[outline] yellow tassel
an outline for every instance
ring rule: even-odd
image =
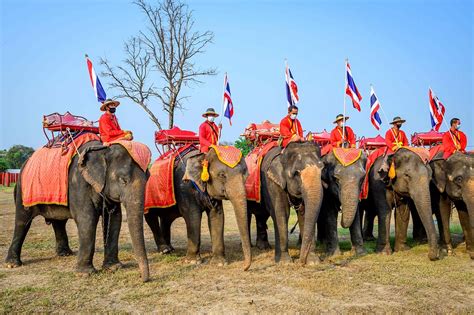
[[[209,179],[208,165],[208,161],[207,160],[203,160],[202,165],[203,167],[201,175],[201,179],[203,182],[207,182]]]
[[[307,137],[307,141],[313,141],[313,137],[312,132],[310,132]]]
[[[394,179],[396,175],[395,164],[393,160],[392,162],[388,173],[388,177],[391,179]]]

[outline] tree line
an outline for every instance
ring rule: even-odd
[[[33,148],[21,145],[13,145],[10,149],[6,150],[0,150],[0,172],[4,172],[8,169],[20,169],[24,162],[33,154],[34,150]]]

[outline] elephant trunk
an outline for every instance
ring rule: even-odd
[[[301,171],[302,191],[303,199],[305,208],[304,223],[300,256],[300,261],[302,264],[306,264],[307,258],[312,246],[314,238],[316,222],[319,214],[323,195],[321,180],[321,169],[316,166],[309,166]]]
[[[341,191],[340,198],[342,210],[341,225],[344,228],[349,228],[353,222],[358,209],[359,199],[360,190],[357,183],[353,182],[348,182],[341,185]]]
[[[430,248],[428,256],[429,256],[430,260],[435,260],[439,258],[439,254],[437,241],[436,232],[432,216],[431,201],[430,193],[429,188],[429,181],[420,179],[418,186],[418,188],[415,192],[410,194],[410,196],[414,202],[415,206],[424,226],[427,233],[428,241]]]
[[[145,245],[143,225],[144,207],[144,186],[139,195],[134,194],[126,199],[123,203],[126,209],[128,226],[132,242],[133,250],[140,269],[143,282],[149,281],[149,267]],[[136,192],[137,191],[131,188],[130,191]]]
[[[249,233],[248,219],[247,206],[246,193],[243,179],[236,178],[233,180],[228,182],[228,196],[233,206],[240,235],[241,239],[242,247],[244,258],[244,271],[247,271],[250,267],[252,258],[251,254],[250,231]]]

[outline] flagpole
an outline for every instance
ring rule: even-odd
[[[287,74],[288,65],[287,58],[284,59],[285,63],[285,93],[287,93],[288,92],[286,88],[286,84],[288,84],[289,86],[288,73]],[[288,99],[288,95],[286,95],[287,101],[287,107],[289,107],[292,103],[292,101],[289,102]],[[291,99],[291,90],[290,92],[290,101]],[[288,86],[289,89],[292,89],[290,88],[292,87]]]
[[[344,79],[345,84],[344,89],[344,93],[343,110],[343,137],[342,141],[345,141],[345,132],[346,114],[346,97],[347,79],[347,68],[348,58],[346,58],[345,63],[345,67],[344,71],[345,75],[345,81]]]
[[[386,121],[388,125],[390,125],[389,121],[382,106],[380,100],[379,102],[379,106]],[[392,127],[390,127],[391,132],[395,140],[398,140],[397,137],[396,137]],[[375,89],[374,91],[373,86],[374,85],[370,84],[371,90],[373,90],[375,95]],[[378,97],[377,98],[378,100]],[[398,141],[397,142],[398,144]]]
[[[225,96],[226,83],[227,79],[227,72],[225,72],[223,87],[222,97],[223,97],[222,101],[221,112],[220,118],[219,125],[222,125],[222,121],[224,112]],[[222,128],[218,128],[219,130],[219,139],[218,141],[220,144],[220,140],[222,135]]]
[[[454,141],[454,137],[451,131],[451,126],[448,125],[446,119],[445,121],[445,117],[444,113],[441,112],[442,118],[442,119],[444,123],[448,129],[448,131],[454,144],[456,144],[455,139]],[[431,92],[431,96],[433,97],[434,92],[432,90],[430,86],[429,89]],[[431,109],[431,102],[429,105]]]

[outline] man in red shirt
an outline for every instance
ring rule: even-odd
[[[215,118],[219,116],[213,108],[208,108],[206,112],[202,115],[206,120],[200,125],[199,130],[200,151],[204,153],[208,152],[210,145],[217,145],[219,140],[220,134],[220,130],[222,129],[222,125],[217,126],[214,122]]]
[[[123,130],[121,129],[115,114],[116,108],[119,106],[120,102],[111,99],[107,99],[101,104],[100,110],[106,112],[99,118],[99,131],[101,138],[102,142],[109,142],[117,140],[132,140],[133,136],[131,131]]]
[[[303,130],[301,124],[297,118],[298,112],[298,107],[294,105],[290,105],[288,108],[288,115],[283,118],[280,123],[280,133],[282,140],[282,147],[286,147],[290,142],[300,142],[304,140],[303,135]]]
[[[402,124],[406,122],[406,120],[404,120],[400,117],[398,116],[393,118],[393,120],[390,124],[394,126],[388,130],[385,135],[385,140],[388,147],[390,149],[393,151],[397,150],[403,146],[408,146],[408,139],[405,133],[401,130]]]
[[[352,129],[344,123],[350,118],[346,116],[344,120],[344,115],[340,114],[336,116],[336,120],[332,123],[338,124],[331,132],[330,137],[331,145],[334,147],[347,147],[356,148],[356,138],[354,133]],[[346,131],[343,131],[343,127],[344,129]]]
[[[451,127],[448,131],[444,133],[442,140],[443,145],[444,149],[444,157],[446,158],[455,152],[458,151],[465,153],[465,149],[467,145],[467,137],[463,132],[459,130],[461,123],[460,118],[453,118],[450,122]]]

